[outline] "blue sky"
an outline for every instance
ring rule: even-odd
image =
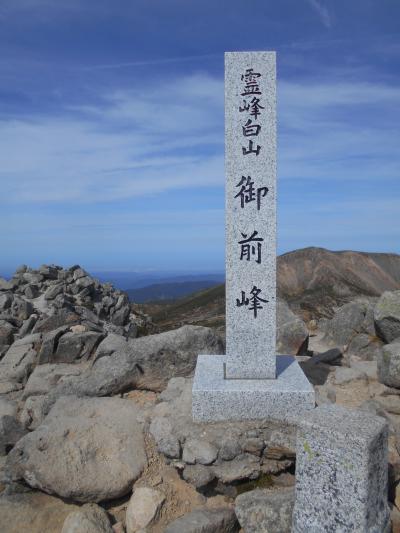
[[[211,271],[224,269],[223,52],[229,50],[277,50],[278,69],[278,253],[306,246],[373,251],[400,252],[400,89],[400,3],[394,0],[254,0],[248,1],[128,0],[1,0],[0,7],[0,272],[9,272],[20,264],[58,263],[66,266],[79,263],[89,270],[150,270]]]

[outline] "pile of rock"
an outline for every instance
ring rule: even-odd
[[[382,358],[383,347],[400,339],[400,291],[385,291],[380,298],[360,298],[348,303],[336,310],[331,320],[321,320],[319,326],[325,334],[324,339],[329,345],[339,347],[348,358],[354,355],[364,360],[377,360]]]
[[[117,290],[109,283],[102,284],[77,265],[67,269],[56,266],[44,265],[36,270],[24,266],[19,267],[9,282],[0,277],[0,353],[17,338],[21,338],[29,333],[43,333],[64,325],[82,324],[90,331],[111,332],[133,338],[137,336],[139,328],[145,327],[150,319],[133,312],[128,297],[124,292]]]

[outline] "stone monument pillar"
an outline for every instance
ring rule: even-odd
[[[200,421],[270,418],[287,421],[304,410],[314,408],[314,391],[294,358],[289,356],[276,356],[275,346],[276,342],[276,65],[275,52],[227,52],[225,56],[225,156],[226,192],[226,356],[199,355],[193,387],[193,418]]]

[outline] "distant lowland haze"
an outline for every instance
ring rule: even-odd
[[[203,282],[224,270],[224,52],[234,50],[277,50],[278,84],[278,254],[310,246],[330,249],[400,253],[400,151],[400,40],[398,28],[400,6],[397,2],[328,0],[296,0],[239,2],[127,1],[96,1],[3,0],[0,7],[0,273],[9,277],[18,265],[58,264],[67,267],[77,263],[96,276],[129,290],[161,283]]]

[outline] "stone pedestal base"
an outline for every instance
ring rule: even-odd
[[[194,421],[203,422],[234,420],[271,419],[295,424],[302,413],[315,407],[315,397],[314,390],[293,356],[277,356],[277,379],[225,379],[224,374],[227,356],[221,355],[199,355],[193,385],[192,413]]]

